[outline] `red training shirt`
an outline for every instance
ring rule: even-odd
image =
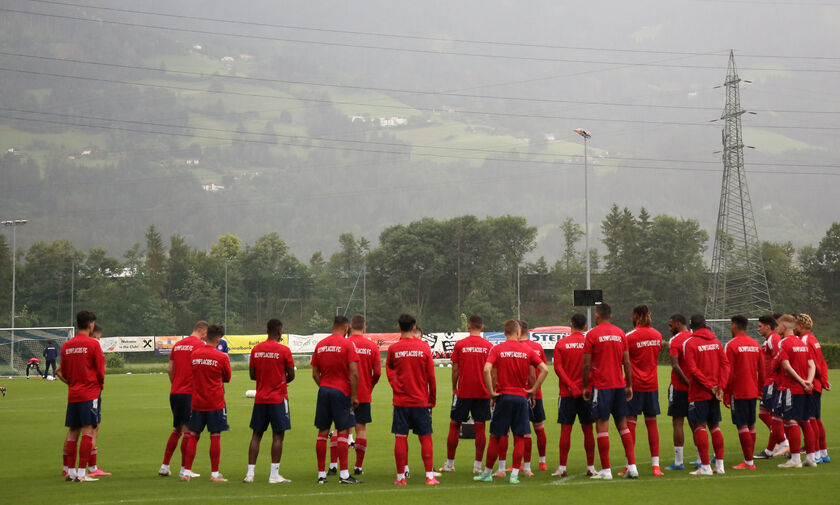
[[[330,387],[341,391],[347,396],[351,395],[349,372],[349,364],[360,360],[353,344],[342,335],[332,334],[319,342],[316,346],[311,361],[311,366],[319,368],[321,374],[320,387]]]
[[[212,346],[206,344],[194,350],[191,356],[191,365],[193,380],[193,391],[191,399],[191,409],[198,411],[213,411],[225,408],[224,388],[223,383],[229,382],[231,378],[231,367],[227,355]]]
[[[691,331],[682,331],[673,336],[669,341],[669,355],[678,357],[678,364],[681,370],[685,373],[685,358],[683,345],[687,339],[691,337]],[[674,391],[688,391],[689,385],[683,382],[679,375],[672,368],[671,375],[671,384]]]
[[[712,389],[716,386],[723,390],[728,382],[729,370],[729,363],[722,345],[709,328],[701,328],[694,332],[691,337],[684,342],[684,350],[686,362],[686,368],[684,372],[690,381],[688,393],[688,401],[692,402],[713,399]]]
[[[458,365],[459,374],[456,394],[458,398],[488,399],[489,395],[483,374],[483,369],[489,353],[493,346],[490,342],[480,336],[470,335],[456,343],[451,354],[451,362]]]
[[[553,360],[554,369],[559,379],[560,386],[559,393],[560,397],[576,397],[582,395],[582,367],[585,337],[582,332],[577,331],[566,337],[559,340],[555,346]]]
[[[288,398],[286,375],[286,368],[295,366],[290,349],[276,340],[268,339],[254,347],[250,353],[249,366],[254,368],[257,388],[254,404],[279,404]]]
[[[538,353],[529,346],[519,341],[506,340],[492,348],[488,356],[487,362],[493,364],[497,371],[497,384],[495,389],[497,394],[513,395],[527,397],[526,391],[529,387],[530,366],[538,367],[543,362]]]
[[[68,403],[83,402],[98,399],[104,386],[105,368],[104,355],[99,341],[83,333],[80,333],[63,344],[61,351],[61,363],[60,367],[62,375],[68,383]]]
[[[779,355],[779,361],[788,360],[791,366],[798,375],[804,380],[808,379],[809,360],[814,360],[809,346],[793,335],[783,338],[781,345],[781,349]],[[782,379],[779,390],[790,390],[792,394],[802,395],[806,394],[802,385],[791,376],[783,369],[781,370]]]
[[[357,393],[357,398],[360,403],[370,403],[372,399],[371,397],[372,389],[381,376],[381,360],[378,346],[368,338],[362,335],[351,335],[347,338],[354,346],[359,358],[358,370],[359,378]]]
[[[662,343],[661,333],[655,329],[648,326],[639,326],[630,331],[626,336],[633,378],[632,382],[634,391],[643,392],[658,392],[658,358]]]
[[[609,323],[602,323],[591,329],[585,336],[584,354],[591,354],[591,370],[592,386],[596,389],[607,389],[624,388],[626,384],[623,374],[623,354],[628,350],[626,338],[624,332],[616,326]]]
[[[755,399],[761,396],[761,388],[764,381],[765,370],[763,360],[763,352],[757,341],[743,333],[737,335],[725,345],[725,352],[731,368],[731,372],[725,392],[726,398],[733,397],[737,399]]]
[[[434,407],[436,402],[436,382],[433,358],[429,345],[423,340],[408,337],[401,339],[389,347],[386,362],[386,366],[389,371],[388,377],[393,391],[393,405],[404,407]]]
[[[528,338],[528,339],[522,341],[522,343],[537,353],[542,361],[542,362],[547,364],[547,358],[543,348],[540,344]],[[536,390],[535,399],[543,399],[541,387]]]
[[[169,359],[172,364],[173,371],[173,375],[170,394],[192,394],[193,389],[192,384],[192,368],[191,355],[194,350],[206,345],[199,337],[192,335],[181,340],[174,345],[171,351]]]
[[[828,371],[827,364],[825,360],[819,343],[816,338],[812,333],[808,332],[801,336],[802,342],[808,345],[815,363],[816,371],[814,382],[814,391],[821,393],[824,385],[828,382]]]
[[[763,347],[764,355],[765,373],[764,386],[780,382],[780,379],[773,369],[774,358],[776,358],[780,350],[780,346],[782,337],[773,331],[765,340]]]

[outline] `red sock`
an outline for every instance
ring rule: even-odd
[[[447,439],[447,459],[454,460],[459,440],[460,423],[451,420],[450,424],[449,431]]]
[[[475,432],[475,461],[482,461],[486,444],[486,440],[485,423],[474,422]]]
[[[67,439],[64,445],[63,456],[64,466],[67,466],[69,468],[75,468],[77,452],[78,441],[76,440]]]
[[[186,445],[186,450],[184,451],[182,464],[185,469],[191,470],[195,458],[198,441],[201,435],[197,433],[189,432],[184,435],[184,440],[181,445]]]
[[[648,434],[648,439],[651,457],[659,457],[659,436],[657,423],[657,419],[655,417],[645,418],[646,427]]]
[[[562,467],[567,465],[568,454],[571,446],[571,434],[573,426],[571,425],[561,424],[561,432],[559,442],[559,463]]]
[[[331,466],[337,463],[339,455],[338,446],[338,435],[334,433],[330,439],[330,458]]]
[[[421,457],[423,461],[426,473],[433,472],[433,444],[431,435],[422,435],[418,437],[420,442],[421,450]]]
[[[785,422],[784,428],[789,444],[790,454],[796,454],[801,452],[801,437],[800,428],[798,424],[794,422]]]
[[[621,439],[625,450],[625,455],[629,465],[635,464],[634,442],[634,438],[632,434],[628,428],[624,430],[620,430]]]
[[[771,431],[771,435],[768,441],[767,451],[773,451],[778,443],[781,443],[785,438],[785,428],[783,420],[780,417],[774,416],[772,418]]]
[[[164,465],[169,465],[172,457],[177,447],[180,438],[182,434],[181,429],[175,429],[170,435],[166,444],[164,457],[163,462]]]
[[[403,474],[405,471],[405,466],[407,465],[408,453],[407,435],[399,435],[395,435],[395,448],[394,450],[396,466],[396,470],[398,474]]]
[[[181,454],[181,465],[185,467],[185,462],[187,459],[187,455],[189,447],[189,432],[185,432],[187,433],[183,433],[183,439],[181,442],[180,450]]]
[[[816,439],[812,424],[810,421],[803,421],[799,423],[802,429],[804,436],[804,444],[806,453],[809,454],[816,452]]]
[[[546,458],[547,443],[547,439],[545,430],[543,422],[538,424],[534,425],[534,429],[537,441],[538,454],[540,458]]]
[[[594,435],[593,430],[593,426],[590,424],[582,424],[581,427],[584,437],[584,446],[586,454],[587,466],[594,466],[594,460],[595,448],[596,444]]]
[[[97,453],[98,455],[97,447],[94,446],[91,451],[89,460],[88,461],[88,466],[93,467],[97,466]]]
[[[633,443],[635,446],[636,434],[637,420],[636,416],[629,416],[626,418],[627,422],[627,427],[631,435]]]
[[[822,422],[821,419],[812,419],[812,422],[816,423],[817,430],[818,448],[822,450],[827,450],[826,431]]]
[[[694,439],[695,445],[699,453],[701,462],[704,465],[710,465],[709,446],[709,442],[707,430],[705,426],[699,426],[694,431]]]
[[[486,462],[485,467],[492,469],[495,464],[497,460],[499,448],[500,440],[501,437],[496,436],[491,434],[487,450]]]
[[[610,469],[609,451],[610,449],[609,432],[607,431],[600,432],[600,430],[597,434],[597,443],[602,469]]]
[[[210,444],[209,453],[211,464],[211,472],[219,472],[219,467],[221,452],[221,441],[220,433],[211,433],[210,438]]]
[[[751,444],[752,446],[752,437],[749,431],[749,428],[745,426],[739,426],[738,429],[739,438],[741,446],[745,461],[749,461],[753,459]]]
[[[326,461],[327,441],[327,437],[324,435],[318,435],[316,442],[316,452],[318,471],[323,473],[326,469]]]
[[[749,431],[751,438],[751,445],[750,454],[754,453],[755,448],[756,444],[756,437],[757,439],[756,431],[754,426],[750,426],[752,427],[749,427]]]
[[[76,468],[86,469],[89,461],[91,451],[93,447],[93,434],[86,434],[81,436],[81,443],[79,444],[78,467]]]
[[[530,463],[531,459],[532,449],[532,445],[533,441],[531,436],[527,436],[529,437],[524,437],[523,454],[523,461],[529,463]],[[516,440],[516,436],[514,436],[514,440]],[[515,455],[514,458],[515,461]]]
[[[348,441],[346,433],[345,435],[339,435],[337,439],[337,448],[339,464],[339,469],[343,471],[344,470],[348,470],[349,460],[348,454],[349,452],[349,446]]]
[[[758,415],[758,416],[761,421],[770,429],[772,426],[772,414],[768,411],[761,409]]]
[[[722,433],[719,426],[717,426],[713,428],[712,427],[711,432],[712,443],[714,450],[715,456],[717,460],[724,460],[724,439]]]
[[[498,436],[497,453],[497,457],[499,460],[506,461],[506,457],[508,448],[509,439],[507,435],[499,437]]]
[[[522,461],[525,449],[526,440],[530,440],[530,435],[520,436],[514,435],[513,463],[513,468],[521,470],[522,468]]]
[[[356,458],[355,467],[362,468],[363,463],[365,455],[367,448],[367,438],[356,438],[354,449],[355,447]]]

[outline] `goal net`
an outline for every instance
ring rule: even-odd
[[[707,325],[721,342],[725,344],[732,339],[731,330],[731,319],[707,319],[706,321]],[[746,334],[762,343],[764,340],[758,332],[758,318],[748,318],[748,327]]]
[[[0,328],[0,375],[12,376],[22,374],[30,358],[35,357],[40,360],[42,370],[44,365],[43,350],[52,341],[59,350],[64,342],[73,337],[75,329],[71,327],[31,327],[29,328]]]

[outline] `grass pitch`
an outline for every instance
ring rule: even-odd
[[[558,427],[556,420],[557,379],[551,374],[545,388],[549,470],[525,479],[516,487],[499,478],[492,484],[472,482],[473,440],[462,440],[458,450],[455,473],[442,475],[441,485],[433,488],[423,485],[419,444],[414,436],[410,438],[409,463],[414,476],[406,488],[394,488],[393,438],[390,433],[391,391],[386,382],[374,389],[373,422],[368,428],[368,447],[362,486],[341,486],[333,476],[327,485],[316,485],[315,430],[312,426],[316,388],[307,370],[300,369],[297,380],[290,385],[292,429],[286,436],[281,472],[292,484],[268,485],[269,437],[265,437],[257,467],[255,484],[241,483],[246,470],[251,400],[244,398],[244,391],[254,387],[245,372],[236,372],[226,390],[231,431],[222,435],[221,471],[231,482],[220,484],[209,483],[208,434],[200,440],[194,470],[203,475],[189,483],[157,476],[170,424],[167,375],[108,375],[103,396],[103,419],[99,443],[99,465],[115,475],[90,484],[66,483],[60,476],[66,389],[62,383],[30,379],[0,379],[0,385],[8,387],[7,397],[0,399],[0,469],[3,480],[0,489],[0,504],[74,504],[85,505],[167,503],[314,503],[395,503],[402,505],[440,501],[452,503],[502,503],[516,499],[531,503],[666,503],[670,504],[783,502],[837,503],[840,490],[840,451],[832,450],[832,441],[840,438],[840,403],[835,392],[823,394],[823,417],[835,463],[797,470],[777,469],[778,460],[758,461],[755,473],[729,469],[742,460],[736,430],[724,411],[727,475],[695,478],[686,472],[668,472],[664,478],[651,477],[645,427],[640,423],[636,451],[641,477],[637,480],[592,481],[583,476],[585,462],[580,431],[575,429],[569,461],[569,478],[560,480],[549,476],[557,464]],[[435,467],[444,463],[448,425],[448,403],[451,398],[449,369],[438,369],[439,405],[434,411]],[[671,420],[663,414],[659,419],[662,467],[672,463]],[[623,449],[613,428],[610,459],[616,475],[623,461]],[[767,429],[758,421],[758,446],[767,441]],[[668,370],[660,367],[660,385],[667,384]],[[693,442],[686,442],[687,460],[694,456]],[[178,451],[171,462],[174,470],[181,464]],[[663,410],[667,404],[663,387],[660,400]],[[534,467],[538,458],[534,447]]]

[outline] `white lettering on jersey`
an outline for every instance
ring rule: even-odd
[[[398,351],[394,353],[394,357],[398,359],[406,357],[425,357],[425,352],[421,350],[408,350],[406,351]]]
[[[317,349],[318,354],[325,352],[341,352],[342,350],[342,346],[322,346]]]
[[[658,346],[662,345],[659,341],[655,340],[649,340],[647,341],[640,341],[636,343],[636,347],[639,348]]]
[[[261,351],[263,352],[258,352],[254,353],[254,358],[257,359],[279,359],[280,357],[280,353],[273,352],[269,352]]]
[[[356,350],[358,354],[371,355],[372,353],[371,349],[366,348],[356,347]]]
[[[712,343],[714,344],[701,345],[697,346],[697,350],[701,352],[712,351],[721,349],[720,348],[720,346],[716,343]]]
[[[791,347],[791,352],[802,353],[807,353],[808,351],[808,347],[806,346],[804,347]]]
[[[191,351],[195,348],[194,347],[193,345],[188,345],[183,344],[179,345],[175,345],[173,348],[173,352],[180,351]]]
[[[69,348],[65,349],[65,353],[68,354],[86,354],[88,350],[86,347],[79,347],[75,348]]]
[[[518,359],[527,358],[527,353],[522,352],[510,351],[506,351],[504,352],[500,352],[500,357],[503,358],[516,358]]]
[[[619,342],[623,341],[622,337],[621,336],[613,335],[607,335],[605,336],[600,336],[598,339],[599,342]]]
[[[211,359],[195,358],[192,361],[192,365],[209,366],[215,367],[218,366],[218,362],[219,361]]]
[[[488,349],[484,347],[464,347],[460,349],[462,353],[481,353],[486,354],[488,353]]]
[[[565,349],[583,349],[585,345],[583,342],[576,343],[578,342],[572,343],[568,343],[564,344]]]
[[[743,353],[748,352],[753,352],[757,353],[761,352],[760,348],[755,346],[740,346],[737,348],[739,352]]]

